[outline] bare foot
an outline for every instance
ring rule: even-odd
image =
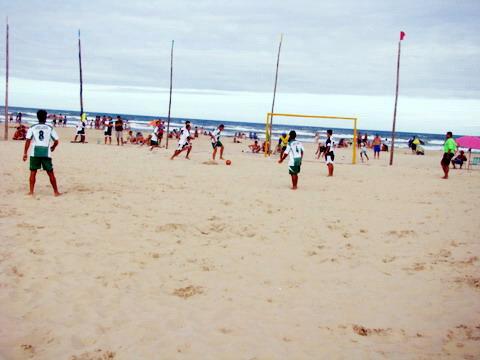
[[[442,179],[448,179],[448,176],[443,176]]]
[[[297,187],[292,187],[291,190],[297,190]]]
[[[220,160],[226,160],[222,157],[220,157]]]
[[[57,192],[53,194],[55,195],[53,196],[57,197],[62,195],[62,193],[58,192]]]
[[[32,196],[34,196],[34,193],[33,192],[29,192],[25,195]]]
[[[187,157],[184,159],[191,160],[189,159],[191,158]]]

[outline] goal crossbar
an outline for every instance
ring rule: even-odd
[[[358,118],[352,117],[331,116],[321,115],[292,114],[278,113],[274,113],[268,112],[266,118],[266,128],[265,126],[266,145],[264,148],[265,157],[270,155],[271,142],[272,130],[272,120],[273,116],[287,117],[310,118],[324,119],[345,120],[353,122],[353,133],[352,156],[352,164],[356,164],[356,154],[357,132],[357,124]]]

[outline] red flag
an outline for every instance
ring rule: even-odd
[[[405,35],[406,35],[404,31],[401,31],[400,34],[400,41],[402,41],[404,39]]]

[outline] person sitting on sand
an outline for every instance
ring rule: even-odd
[[[304,149],[302,143],[296,140],[296,132],[292,130],[289,134],[289,141],[286,148],[281,155],[278,163],[280,164],[284,161],[287,156],[289,156],[289,174],[291,175],[292,185],[292,190],[296,190],[298,183],[298,174],[300,173],[301,165],[304,153]]]
[[[224,146],[220,140],[221,134],[221,133],[224,129],[224,125],[220,124],[217,128],[217,129],[210,133],[211,141],[213,150],[212,155],[212,160],[215,161],[215,159],[218,148],[220,148],[220,160],[224,160],[223,155],[224,150]]]
[[[24,148],[23,161],[27,160],[29,147],[33,143],[30,153],[30,168],[29,191],[28,195],[33,195],[35,184],[37,171],[42,168],[46,171],[49,177],[55,196],[61,195],[58,190],[56,180],[53,169],[51,154],[56,148],[59,142],[59,138],[54,128],[46,123],[47,117],[47,112],[44,110],[38,110],[37,115],[39,123],[34,125],[27,130],[26,141]],[[53,139],[53,144],[50,148],[50,144]]]
[[[259,153],[261,149],[261,147],[258,143],[258,140],[255,140],[254,144],[249,145],[248,147],[251,149],[252,153]]]
[[[462,169],[463,164],[466,160],[467,162],[467,156],[466,158],[465,153],[462,149],[459,154],[451,161],[453,168],[456,169],[456,166],[454,165],[459,165],[460,169]]]
[[[136,135],[136,143],[140,145],[144,145],[145,144],[145,140],[142,133],[141,132],[137,132]]]
[[[18,126],[16,131],[15,132],[13,136],[13,140],[26,140],[27,129],[26,128],[24,125],[19,125],[21,126]]]
[[[182,152],[186,150],[187,151],[186,158],[186,159],[190,159],[189,155],[192,149],[190,129],[191,127],[190,122],[187,121],[185,127],[182,129],[180,137],[178,144],[178,146],[171,158],[171,160],[172,160]]]
[[[127,140],[126,138],[127,143],[135,144],[136,142],[136,136],[134,136],[132,131],[130,130],[128,131]]]

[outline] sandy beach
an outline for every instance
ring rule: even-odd
[[[480,170],[451,170],[449,181],[441,180],[440,153],[432,151],[423,157],[413,156],[406,150],[397,150],[394,167],[388,167],[387,153],[379,160],[357,165],[349,164],[350,151],[339,150],[334,178],[326,178],[326,165],[314,158],[313,145],[308,143],[297,191],[291,191],[287,164],[276,164],[277,159],[246,153],[248,143],[236,144],[225,137],[225,157],[232,160],[231,166],[209,162],[211,147],[206,136],[195,141],[191,160],[169,158],[177,144],[150,152],[146,147],[103,145],[103,131],[87,130],[89,144],[72,144],[74,129],[59,129],[60,143],[52,158],[62,197],[54,198],[46,173],[38,172],[35,198],[24,195],[28,190],[28,163],[21,162],[24,142],[0,141],[2,184],[0,188],[0,359],[250,359],[480,359],[480,251],[478,209],[480,202]]]

